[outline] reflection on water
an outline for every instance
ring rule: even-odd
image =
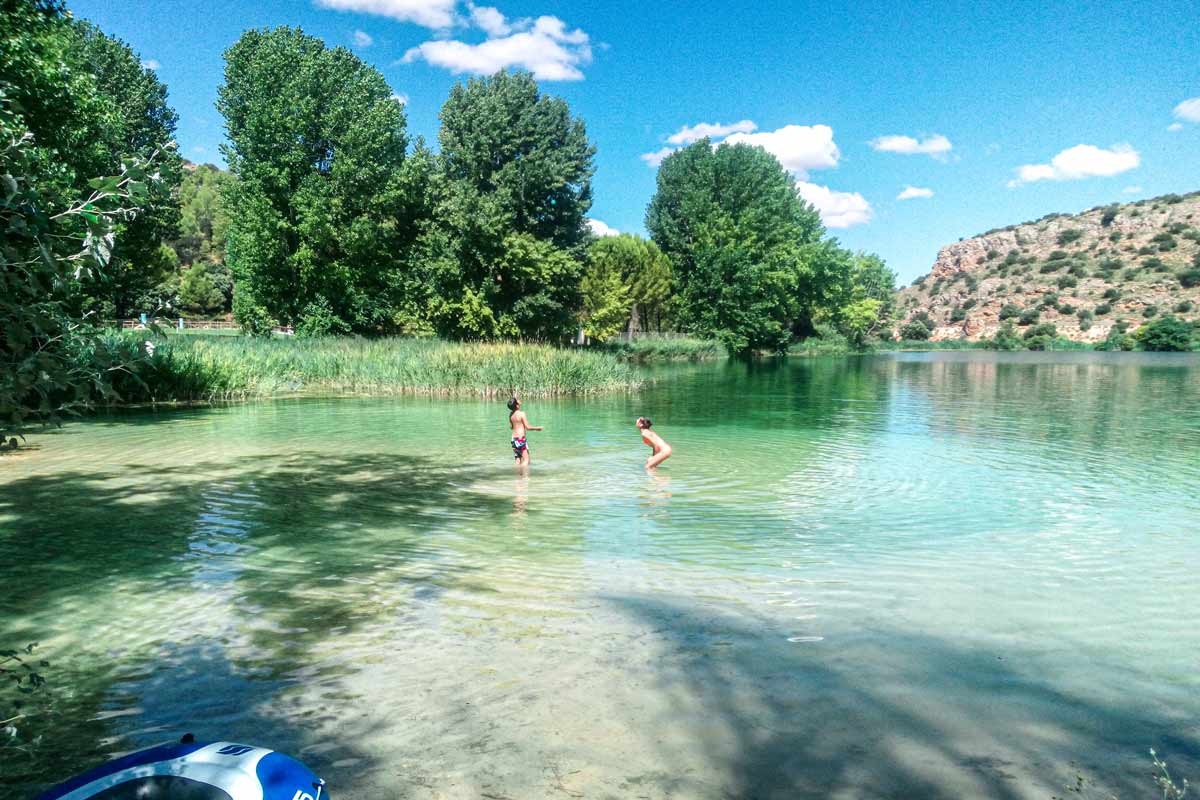
[[[101,759],[183,733],[257,742],[300,755],[346,797],[542,797],[1050,796],[1077,762],[1114,790],[1144,795],[1146,747],[1167,751],[1182,774],[1200,775],[1199,635],[1190,612],[1200,598],[1200,364],[1196,359],[1109,354],[989,354],[967,353],[695,366],[667,370],[641,395],[537,403],[538,458],[523,472],[504,447],[504,415],[487,403],[408,399],[287,402],[97,420],[40,437],[40,448],[0,462],[0,647],[39,641],[53,663],[48,699],[0,756],[0,780],[22,796]],[[651,415],[676,454],[652,475],[628,420]],[[440,451],[413,455],[411,430],[428,427]]]

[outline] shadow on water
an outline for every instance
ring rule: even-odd
[[[172,738],[189,729],[202,738],[242,739],[300,755],[317,747],[312,765],[326,768],[316,730],[332,720],[318,707],[304,707],[322,694],[335,696],[355,669],[353,646],[344,644],[361,631],[394,623],[450,588],[469,589],[475,565],[439,545],[439,536],[455,526],[511,508],[511,499],[466,488],[491,473],[441,466],[411,455],[298,453],[171,466],[80,469],[19,477],[0,486],[0,571],[6,595],[0,601],[0,646],[40,641],[53,666],[46,670],[50,683],[17,736],[0,747],[0,780],[27,794],[119,753]],[[272,698],[302,684],[312,691],[294,693],[295,708],[257,707],[255,698]],[[333,756],[343,766],[367,758],[340,744]],[[369,734],[341,721],[338,742]]]
[[[1022,668],[1020,653],[998,655],[947,638],[894,632],[831,649],[822,644],[789,641],[756,620],[652,597],[624,596],[608,599],[637,624],[651,630],[661,643],[648,668],[669,712],[658,728],[660,774],[653,776],[666,795],[754,799],[811,797],[948,798],[975,797],[1001,798],[1049,797],[1074,778],[1076,767],[1108,790],[1095,796],[1144,797],[1152,792],[1148,747],[1170,754],[1176,775],[1196,775],[1200,769],[1200,745],[1193,719],[1148,707],[1131,693],[1119,705],[1078,696],[1054,684],[1062,678]],[[698,762],[707,765],[711,780],[694,779]],[[932,678],[938,691],[924,690]]]

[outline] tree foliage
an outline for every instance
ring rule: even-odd
[[[1184,352],[1192,350],[1193,325],[1172,315],[1168,314],[1139,329],[1135,337],[1144,350],[1164,352]]]
[[[706,138],[667,157],[659,168],[656,192],[646,213],[646,226],[655,241],[672,262],[676,287],[676,310],[680,323],[691,332],[720,339],[732,353],[745,353],[762,349],[783,351],[797,328],[810,326],[815,311],[827,307],[849,265],[849,257],[832,242],[821,239],[824,233],[817,212],[798,197],[794,181],[774,157],[761,148],[743,144],[713,146]]]
[[[582,120],[572,116],[565,101],[542,94],[530,73],[501,71],[495,75],[455,85],[441,111],[440,149],[437,226],[426,238],[432,273],[431,315],[438,331],[451,337],[488,339],[514,336],[551,339],[573,332],[582,302],[581,281],[590,234],[584,218],[590,206],[594,151]]]
[[[124,369],[124,353],[104,343],[88,320],[73,314],[67,298],[78,293],[79,282],[93,278],[113,258],[117,238],[142,205],[151,204],[157,179],[135,155],[129,157],[118,175],[82,181],[76,167],[88,160],[70,147],[90,153],[94,141],[70,137],[70,126],[107,107],[91,74],[80,69],[71,49],[74,33],[59,4],[51,2],[0,4],[0,204],[0,431],[18,431],[30,419],[52,420],[100,398],[113,398],[112,373]],[[56,116],[44,104],[48,96],[63,105]],[[87,188],[75,189],[78,180]]]
[[[330,48],[298,29],[248,30],[226,53],[225,81],[219,91],[218,108],[225,117],[230,145],[222,149],[235,179],[221,187],[228,212],[228,261],[237,282],[235,314],[246,323],[266,317],[299,326],[310,313],[322,318],[321,327],[377,333],[394,329],[393,309],[403,306],[413,282],[416,227],[410,177],[405,173],[407,140],[404,111],[381,74],[344,48]]]
[[[589,250],[587,271],[583,279],[585,330],[590,335],[603,341],[627,326],[660,332],[667,318],[672,289],[672,275],[670,261],[653,242],[631,234],[596,239]]]

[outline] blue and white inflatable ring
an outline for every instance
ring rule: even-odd
[[[329,800],[323,781],[301,763],[290,757],[267,749],[229,742],[203,743],[191,741],[190,735],[182,743],[157,746],[136,752],[80,775],[42,794],[38,800],[202,800]]]

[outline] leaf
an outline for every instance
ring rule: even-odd
[[[88,181],[88,185],[97,191],[106,193],[115,192],[119,189],[120,182],[120,178],[115,175],[110,177],[105,177],[95,178]]]

